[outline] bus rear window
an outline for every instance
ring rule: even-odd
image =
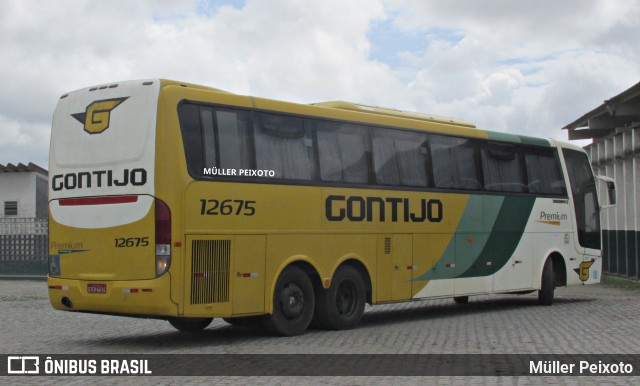
[[[246,169],[250,168],[250,162],[248,113],[244,111],[234,110],[218,109],[208,106],[189,104],[180,105],[179,114],[188,167],[192,175],[202,175],[203,168]]]

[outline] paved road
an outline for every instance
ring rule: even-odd
[[[469,305],[458,306],[450,299],[369,307],[359,328],[351,331],[325,331],[311,330],[303,336],[288,338],[273,337],[258,329],[234,327],[216,319],[204,333],[187,336],[176,331],[165,321],[62,312],[53,310],[49,305],[44,281],[30,281],[0,280],[0,354],[105,354],[256,353],[295,354],[299,353],[416,354],[586,354],[590,353],[629,354],[640,353],[640,289],[626,289],[603,285],[563,288],[556,290],[556,303],[550,307],[537,306],[535,295],[483,296],[470,298]],[[252,378],[223,377],[214,380],[221,384],[425,384],[425,380],[437,384],[458,384],[462,382],[476,384],[572,384],[602,381],[612,384],[640,384],[639,378],[511,377],[440,377],[427,379],[418,377],[306,377]],[[149,377],[135,379],[136,383],[156,384],[178,382],[211,383],[212,379],[193,377],[186,379]],[[87,378],[81,377],[29,378],[35,384],[68,382],[72,384],[86,384]],[[112,384],[126,382],[126,378],[94,378],[90,382]],[[25,383],[25,378],[5,377],[1,381]]]

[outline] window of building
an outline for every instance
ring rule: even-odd
[[[4,215],[7,216],[17,216],[18,214],[18,205],[17,201],[5,201],[4,204]]]

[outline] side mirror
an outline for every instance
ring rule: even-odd
[[[609,177],[605,176],[598,175],[596,177],[599,183],[599,185],[604,184],[604,190],[600,189],[600,185],[598,189],[599,192],[606,192],[606,194],[602,195],[606,197],[606,203],[601,202],[600,206],[604,209],[609,208],[616,206],[617,201],[617,197],[616,184],[615,180]],[[602,196],[601,200],[605,199]]]

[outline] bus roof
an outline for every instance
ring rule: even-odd
[[[473,128],[477,127],[472,123],[456,119],[429,114],[425,114],[416,112],[412,112],[389,108],[384,107],[374,106],[341,101],[329,101],[327,102],[315,103],[311,105],[337,109],[353,111],[402,118],[448,124],[452,124],[465,127]]]
[[[342,101],[330,101],[317,103],[303,104],[253,97],[249,97],[254,107],[268,110],[272,109],[277,110],[283,109],[287,111],[318,116],[324,116],[327,112],[332,111],[329,115],[333,118],[349,119],[345,114],[353,113],[360,114],[364,122],[398,125],[399,127],[461,135],[465,136],[486,138],[490,140],[502,141],[547,147],[555,145],[551,140],[509,133],[486,130],[478,128],[471,122],[458,119],[402,110]],[[171,80],[160,79],[161,86],[177,86],[230,95],[238,95],[222,90],[205,86]],[[321,113],[315,108],[328,109],[325,113]],[[561,143],[562,147],[571,147],[574,145]],[[421,122],[427,125],[415,125],[415,122]],[[368,114],[369,118],[365,118]]]

